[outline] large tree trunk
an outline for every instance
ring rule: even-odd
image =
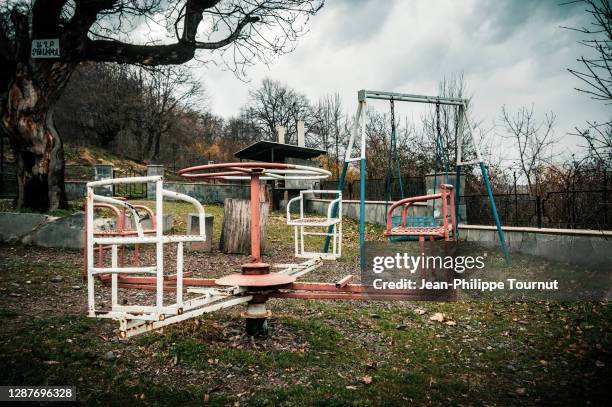
[[[53,116],[56,103],[74,67],[66,63],[44,61],[34,65],[18,64],[15,78],[9,89],[7,100],[2,112],[2,123],[4,130],[9,136],[17,167],[18,195],[16,202],[16,208],[28,208],[40,211],[52,210],[67,207],[64,185],[64,157],[62,143],[54,124]]]

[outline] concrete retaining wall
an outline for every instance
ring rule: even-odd
[[[366,215],[365,222],[384,225],[386,218],[386,212],[392,201],[387,204],[383,201],[365,201],[365,213]],[[315,213],[326,214],[330,200],[322,199],[306,199],[305,211]],[[343,216],[348,218],[359,219],[359,200],[343,200],[342,205]],[[413,216],[425,216],[431,214],[431,207],[424,203],[416,203],[408,213]]]
[[[599,269],[606,269],[612,272],[612,231],[549,229],[510,227],[503,227],[505,239],[511,252],[516,252],[533,255],[551,260],[593,267]],[[499,239],[496,228],[492,226],[474,225],[459,225],[459,236],[461,240],[480,242],[486,246],[499,247]]]
[[[197,199],[202,203],[223,203],[226,198],[243,199],[250,199],[250,189],[249,185],[233,184],[210,184],[194,183],[172,182],[166,182],[164,185],[164,189],[185,194]]]
[[[164,189],[186,194],[195,198],[204,203],[222,203],[226,198],[249,199],[250,195],[249,185],[233,184],[209,184],[195,183],[173,182],[164,182]],[[86,196],[86,181],[68,181],[65,183],[67,197],[68,201],[81,200]]]
[[[65,181],[65,188],[68,201],[74,201],[78,200],[81,201],[86,195],[86,187],[87,181]]]

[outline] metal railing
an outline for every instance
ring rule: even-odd
[[[426,191],[424,177],[402,177],[403,191],[403,195],[401,192],[399,178],[392,178],[390,182],[388,195],[390,201],[398,200],[407,197],[424,195]],[[385,200],[386,192],[388,187],[385,178],[375,179],[366,179],[366,200]],[[354,200],[359,200],[359,180],[346,182],[343,191],[343,199]],[[321,181],[321,189],[328,190],[337,190],[338,186],[338,181]]]
[[[113,184],[113,196],[124,197],[128,199],[147,199],[147,182],[140,182],[138,183],[127,183]],[[141,177],[146,176],[146,173],[141,173],[131,169],[119,170],[115,169],[113,172],[113,178],[124,178]]]

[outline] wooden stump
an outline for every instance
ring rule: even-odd
[[[227,198],[224,202],[224,215],[219,248],[221,252],[225,253],[244,254],[250,254],[251,245],[250,242],[250,233],[251,213],[249,200],[235,199]],[[267,223],[269,208],[269,202],[260,202],[260,226],[261,247],[262,253],[265,249],[265,227]]]

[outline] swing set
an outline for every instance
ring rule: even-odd
[[[364,247],[365,243],[365,198],[366,176],[366,116],[368,100],[389,100],[391,110],[391,139],[385,190],[386,224],[385,235],[393,241],[418,239],[419,241],[440,239],[453,240],[458,239],[460,180],[462,166],[478,165],[486,188],[492,213],[496,226],[501,246],[506,262],[510,264],[511,260],[494,199],[487,169],[476,141],[472,126],[466,113],[468,105],[468,99],[436,96],[427,96],[401,93],[362,90],[358,91],[358,106],[345,157],[337,189],[343,191],[349,164],[359,161],[360,185],[359,226],[361,270],[365,269]],[[397,141],[395,117],[395,102],[405,102],[434,104],[436,108],[436,127],[434,161],[434,190],[432,194],[416,197],[404,198],[404,189],[402,181]],[[449,166],[449,156],[443,143],[442,134],[440,127],[440,106],[452,106],[457,109],[458,125],[455,131],[456,150],[455,177],[455,186],[448,183]],[[391,185],[392,163],[394,158],[399,182],[401,199],[389,206]],[[408,215],[408,210],[418,202],[431,203],[432,210],[431,215],[423,216]],[[476,155],[476,161],[463,161],[464,132],[468,136]],[[440,192],[436,192],[438,173],[438,162],[444,160],[445,180]],[[435,200],[441,200],[441,212],[436,214]],[[353,156],[357,140],[360,144],[359,156]],[[326,238],[324,253],[328,251],[330,238]],[[402,214],[395,215],[396,211]]]

